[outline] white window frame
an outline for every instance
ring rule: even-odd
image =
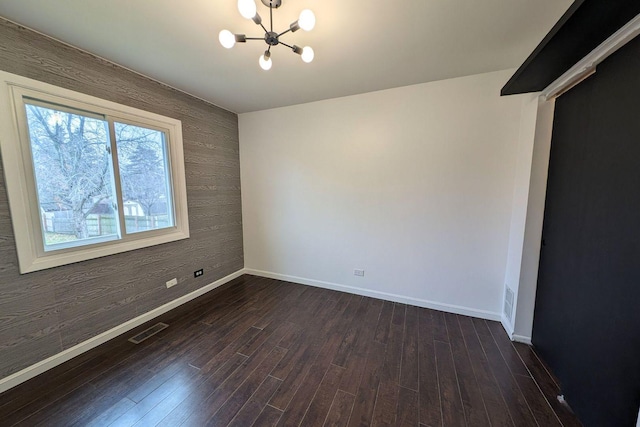
[[[179,240],[189,238],[188,212],[181,121],[98,98],[6,72],[0,71],[0,148],[20,270],[22,274]],[[129,234],[123,233],[120,239],[50,251],[45,251],[31,155],[30,143],[23,100],[24,96],[105,115],[116,121],[159,130],[165,132],[172,189],[174,226],[161,229]],[[123,206],[118,206],[118,216],[123,217]],[[115,180],[120,179],[116,172]]]

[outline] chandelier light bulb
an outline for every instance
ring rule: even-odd
[[[314,28],[316,23],[316,19],[314,14],[310,9],[305,9],[300,13],[298,21],[298,26],[305,31],[310,31]]]
[[[256,5],[254,0],[238,0],[238,9],[240,13],[243,17],[247,19],[251,19],[255,17],[257,13]]]
[[[219,34],[219,40],[222,46],[228,49],[230,49],[234,46],[236,42],[234,34],[232,33],[228,30],[222,30]]]
[[[310,63],[313,61],[314,57],[315,56],[314,51],[311,47],[307,46],[303,48],[303,51],[301,55],[302,60],[306,63]]]
[[[259,59],[259,64],[262,69],[266,71],[270,70],[272,66],[272,62],[271,58],[265,58],[265,55],[261,55]]]

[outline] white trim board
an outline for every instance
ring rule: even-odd
[[[513,342],[523,343],[528,345],[532,345],[531,337],[520,335],[514,333],[514,329],[509,320],[505,316],[501,316],[500,321],[508,336]]]
[[[532,341],[531,337],[526,336],[522,335],[513,334],[511,338],[513,340],[512,341],[529,345],[531,346],[532,345]]]
[[[359,295],[401,303],[441,311],[495,321],[501,321],[501,314],[483,310],[420,299],[362,288],[344,285],[328,282],[305,278],[277,273],[245,268],[245,273],[257,276],[286,281],[306,285],[345,292],[347,293]]]
[[[219,287],[244,274],[246,270],[242,269],[231,274],[181,297],[126,322],[85,341],[48,358],[26,368],[0,380],[0,393],[1,393],[20,384],[79,355],[92,349],[124,333],[196,298]]]
[[[499,319],[509,338],[513,341],[514,329],[509,320],[503,313],[500,318],[501,319]]]
[[[543,100],[548,100],[564,93],[596,72],[597,66],[630,41],[640,34],[640,15],[638,15],[603,42],[586,56],[543,90],[542,94]]]

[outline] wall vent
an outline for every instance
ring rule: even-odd
[[[514,292],[507,286],[506,288],[504,306],[504,313],[507,319],[511,322],[512,322],[514,297]]]
[[[167,328],[169,325],[162,323],[158,323],[152,326],[132,337],[127,340],[135,344],[138,344],[149,338],[154,335]]]

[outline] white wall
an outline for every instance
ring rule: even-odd
[[[546,191],[547,175],[555,101],[540,101],[538,94],[529,94],[524,97],[517,161],[508,255],[505,277],[505,285],[513,291],[515,296],[512,321],[503,316],[502,322],[510,336],[515,340],[530,344],[536,295],[538,268]]]
[[[532,158],[529,168],[531,172],[529,187],[522,191],[528,191],[528,200],[522,252],[522,259],[517,297],[513,339],[520,341],[530,343],[533,328],[534,312],[537,284],[545,203],[553,121],[555,106],[555,101],[550,101],[539,104],[533,148]]]
[[[500,89],[514,71],[509,70],[239,115],[245,266],[252,271],[301,282],[343,289],[365,294],[499,320],[504,286],[522,114],[532,109],[522,108],[527,96],[498,97]],[[365,277],[353,276],[354,268],[365,269]]]
[[[531,171],[531,163],[536,122],[538,99],[538,95],[527,95],[522,105],[522,118],[520,122],[520,132],[518,142],[516,162],[517,162],[512,207],[507,260],[505,276],[505,285],[514,292],[514,307],[511,320],[515,320],[515,314],[520,276],[528,200],[528,193]],[[503,323],[512,335],[514,322],[504,317]]]

